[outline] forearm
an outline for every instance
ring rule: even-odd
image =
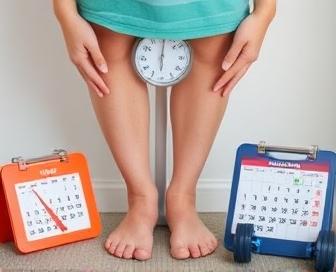
[[[260,16],[266,20],[266,22],[270,23],[274,17],[276,12],[276,0],[254,0],[254,8],[253,13],[258,15],[259,16]]]
[[[76,4],[76,0],[53,0],[54,13],[56,17],[61,24],[64,22],[66,22],[68,18],[70,18],[74,16],[78,16],[77,8]]]

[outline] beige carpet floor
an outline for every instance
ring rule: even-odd
[[[13,243],[8,243],[0,245],[0,271],[26,271],[31,270],[36,271],[40,270],[47,271],[130,271],[138,272],[185,271],[199,272],[216,271],[303,271],[314,271],[313,266],[313,261],[270,256],[265,256],[254,254],[250,264],[238,265],[233,262],[232,252],[226,250],[222,245],[224,229],[225,214],[219,213],[204,213],[200,214],[202,219],[220,241],[220,245],[214,253],[203,258],[183,260],[176,260],[170,257],[169,252],[169,230],[165,227],[157,227],[155,231],[153,254],[153,258],[147,261],[125,260],[114,257],[106,253],[103,247],[103,243],[108,234],[111,229],[115,228],[122,218],[124,214],[114,214],[106,213],[102,215],[102,222],[104,226],[104,232],[97,238],[79,242],[25,255],[18,255],[13,248]]]

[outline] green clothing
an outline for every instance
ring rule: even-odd
[[[77,0],[77,5],[79,14],[88,21],[104,26],[114,31],[139,37],[169,39],[191,39],[221,34],[234,31],[245,17],[249,15],[250,11],[249,0]]]

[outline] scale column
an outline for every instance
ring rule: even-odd
[[[155,90],[155,182],[158,190],[159,202],[158,201],[159,209],[159,214],[158,225],[167,225],[165,215],[165,204],[166,180],[166,166],[167,154],[166,150],[167,130],[167,98],[168,88],[159,86]]]

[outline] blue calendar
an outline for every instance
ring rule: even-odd
[[[267,146],[264,141],[258,144],[242,144],[237,151],[224,240],[224,246],[234,252],[234,257],[237,262],[250,262],[251,252],[301,258],[315,258],[317,271],[328,271],[325,267],[333,267],[335,258],[335,235],[332,229],[332,220],[334,192],[336,169],[336,153],[329,151],[319,150],[316,145],[309,148],[297,148],[274,146]]]

